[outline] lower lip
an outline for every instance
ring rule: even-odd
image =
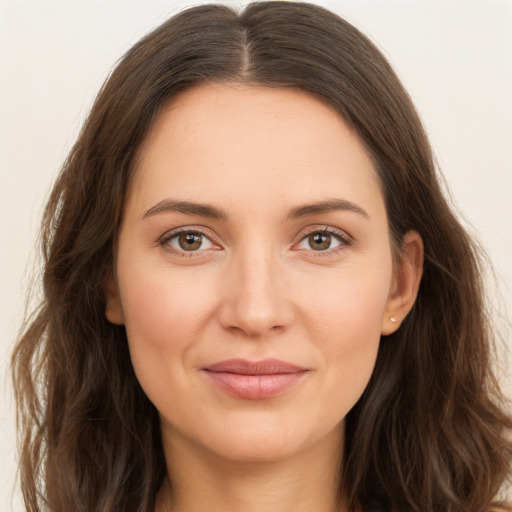
[[[286,373],[255,375],[249,375],[221,372],[204,371],[213,384],[228,394],[235,397],[253,400],[260,400],[276,396],[294,387],[302,381],[308,372],[306,371]]]

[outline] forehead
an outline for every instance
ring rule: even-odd
[[[272,88],[234,84],[209,84],[191,88],[179,95],[162,108],[138,153],[136,171],[129,196],[135,196],[142,201],[157,201],[160,194],[177,192],[186,199],[212,201],[212,196],[226,204],[248,199],[244,195],[275,201],[277,195],[285,202],[303,202],[330,197],[335,193],[352,196],[352,200],[369,201],[368,194],[380,195],[380,189],[374,167],[364,147],[357,136],[334,109],[314,96],[299,90]]]

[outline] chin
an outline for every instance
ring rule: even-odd
[[[339,439],[339,445],[340,453],[343,436],[343,423],[338,424],[330,431],[321,432],[318,428],[307,428],[302,418],[291,424],[282,423],[278,424],[260,423],[253,422],[249,425],[240,425],[236,428],[226,427],[216,435],[211,435],[203,446],[217,456],[224,460],[238,463],[257,464],[272,463],[289,460],[302,455],[307,456],[308,452],[312,453],[321,448],[323,444],[328,445],[332,450],[333,442],[337,445]]]

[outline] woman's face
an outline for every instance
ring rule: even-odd
[[[115,282],[107,293],[107,317],[113,323],[125,323],[133,366],[143,388],[160,413],[164,443],[187,446],[233,460],[268,460],[288,457],[323,443],[335,445],[342,438],[344,417],[360,397],[373,370],[381,334],[391,333],[406,313],[403,296],[413,282],[394,273],[384,201],[373,166],[357,137],[331,108],[301,91],[232,85],[205,85],[184,92],[162,110],[138,154],[136,173],[130,186],[119,236]]]

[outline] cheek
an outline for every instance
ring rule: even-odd
[[[200,282],[194,278],[193,271],[188,275],[170,272],[169,267],[131,264],[125,260],[122,272],[118,277],[126,329],[132,363],[138,378],[146,392],[151,395],[149,388],[168,389],[170,375],[179,375],[183,367],[181,363],[187,356],[203,327],[208,321],[214,309],[212,298],[213,293],[204,274]]]
[[[327,377],[325,383],[334,403],[338,403],[337,409],[346,413],[357,401],[364,390],[372,374],[380,342],[382,317],[386,309],[391,272],[376,271],[372,272],[366,267],[366,272],[357,272],[355,268],[333,280],[329,286],[325,287],[326,291],[309,294],[307,305],[304,303],[304,311],[308,311],[307,319],[308,337],[316,342],[317,350],[321,353]]]
[[[326,335],[325,339],[334,340],[341,338],[358,344],[366,338],[370,341],[380,337],[381,322],[389,297],[392,272],[390,260],[379,265],[359,265],[347,266],[339,272],[328,275],[323,279],[316,278],[314,282],[307,282],[299,295],[305,298],[302,307],[303,311],[308,313],[312,328],[322,329]]]
[[[196,279],[193,271],[186,274],[172,272],[168,267],[162,266],[140,265],[124,265],[124,273],[118,276],[121,299],[127,330],[133,332],[144,331],[145,338],[154,343],[161,343],[165,345],[165,340],[171,337],[175,338],[179,331],[193,329],[208,313],[211,304],[212,294],[207,277],[203,274],[200,279]]]

